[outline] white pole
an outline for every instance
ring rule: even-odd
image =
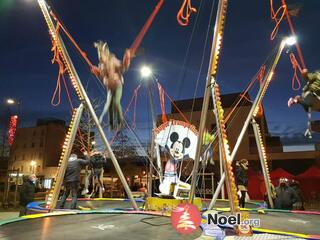
[[[283,39],[280,44],[279,49],[277,53],[274,61],[270,69],[266,75],[263,84],[263,86],[261,86],[256,98],[253,104],[245,122],[241,132],[238,138],[234,148],[231,155],[231,161],[235,160],[234,159],[241,142],[244,136],[251,119],[258,110],[259,106],[268,87],[272,78],[274,71],[279,60],[282,52],[285,46],[285,39]],[[221,179],[218,186],[217,187],[216,192],[218,192],[218,194],[215,193],[213,198],[209,206],[209,209],[212,209],[216,201],[220,191],[223,184],[219,184],[224,181],[226,176],[225,173],[221,176]]]
[[[195,158],[192,172],[191,187],[189,195],[189,202],[192,203],[194,198],[198,171],[201,152],[203,140],[204,132],[206,124],[208,110],[211,90],[212,79],[215,77],[217,68],[221,44],[224,25],[225,18],[226,14],[228,0],[219,0],[218,8],[216,18],[212,44],[210,60],[207,75],[206,85],[203,102],[200,121],[199,128],[199,132],[197,145]]]

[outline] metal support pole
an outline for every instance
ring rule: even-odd
[[[207,75],[206,85],[203,102],[200,121],[199,128],[199,132],[197,145],[195,158],[192,172],[191,187],[189,195],[189,202],[192,203],[194,198],[197,179],[197,175],[198,171],[202,145],[203,141],[204,132],[206,123],[210,97],[210,91],[213,86],[211,81],[216,75],[216,73],[219,57],[223,32],[224,24],[226,13],[228,0],[219,0],[218,8],[216,17],[214,34],[213,37],[211,52],[210,60]]]
[[[214,173],[211,173],[211,192],[213,195],[214,189]]]
[[[15,182],[15,186],[14,201],[14,205],[16,208],[17,204],[17,198],[18,190],[19,176],[19,170],[15,173],[17,174],[16,177]]]
[[[223,185],[224,187],[224,183],[225,177],[221,178],[217,186],[217,188],[213,195],[212,199],[209,205],[208,210],[214,209],[213,208],[215,203],[218,198],[220,191],[217,191],[217,190],[222,188]],[[225,176],[225,175],[226,174],[222,175]]]
[[[226,180],[225,182],[228,195],[229,202],[230,208],[230,214],[234,214],[239,211],[239,202],[237,194],[237,190],[231,163],[232,163],[231,159],[226,129],[225,130],[224,113],[220,99],[220,92],[218,84],[217,84],[212,76],[211,82],[213,99],[213,103],[216,123],[217,125],[217,132],[218,136],[221,141],[221,148],[223,163],[224,173],[226,176]]]
[[[55,26],[50,16],[45,0],[37,0],[43,13],[51,34],[58,45],[62,55],[64,59],[64,63],[68,71],[72,83],[75,88],[77,93],[80,100],[84,102],[90,113],[93,119],[99,133],[101,137],[102,142],[105,146],[108,154],[122,183],[127,195],[131,202],[134,209],[138,211],[138,206],[134,199],[131,191],[117,160],[106,137],[104,132],[100,124],[97,116],[95,112],[83,86],[73,64],[62,39],[60,35],[55,35]]]
[[[60,191],[63,181],[65,173],[67,166],[68,159],[71,153],[72,148],[77,132],[83,110],[83,104],[79,104],[81,105],[75,111],[73,114],[73,119],[71,120],[69,128],[66,137],[63,147],[59,163],[58,170],[56,177],[51,190],[48,196],[47,201],[46,207],[50,209],[50,211],[53,211],[56,207],[57,204]]]
[[[271,186],[269,173],[267,164],[266,160],[267,161],[266,157],[265,148],[263,145],[263,141],[261,135],[259,127],[255,119],[252,119],[252,125],[254,132],[256,142],[258,150],[260,160],[263,173],[264,180],[267,192],[268,198],[271,208],[275,208],[274,207],[271,190]]]
[[[103,167],[101,173],[99,177],[100,179],[100,183],[103,184],[99,186],[99,198],[102,198],[103,196],[103,188],[104,190],[103,182],[104,176],[103,178],[104,171]]]
[[[282,52],[285,46],[285,39],[283,39],[280,44],[279,49],[272,65],[265,77],[263,82],[263,86],[261,86],[254,102],[251,108],[247,118],[245,122],[241,132],[238,138],[231,155],[231,161],[233,161],[241,142],[244,136],[248,126],[252,118],[257,112],[259,108],[259,104],[260,104],[267,89],[271,81],[274,71],[279,60]],[[210,205],[212,208],[215,203],[217,199],[218,195],[219,194],[215,194]],[[220,192],[222,185],[222,184],[217,186],[216,192]],[[224,181],[226,176],[225,173],[221,176],[221,181]]]
[[[148,179],[149,177],[148,186],[148,190],[149,196],[152,196],[152,189],[153,183],[152,185],[153,176],[153,172],[154,160],[156,159],[157,164],[159,171],[160,184],[162,181],[162,166],[161,162],[160,155],[159,145],[155,143],[155,136],[154,131],[152,131],[151,142],[151,155],[152,163],[149,164],[149,172]],[[148,92],[150,105],[150,109],[151,113],[153,130],[157,128],[157,122],[154,107],[154,98],[153,93],[151,87],[151,82],[148,82]]]
[[[222,151],[222,148],[221,141],[219,138],[219,152],[220,168],[220,177],[222,176],[224,172],[223,167]],[[223,187],[221,191],[221,198],[224,199],[225,199],[225,193],[224,184]]]

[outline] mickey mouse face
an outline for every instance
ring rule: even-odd
[[[190,146],[190,139],[186,137],[187,138],[184,138],[182,142],[178,140],[179,138],[179,136],[177,132],[172,132],[170,136],[170,139],[172,143],[170,148],[170,152],[171,156],[175,159],[182,159],[184,155],[184,150]]]

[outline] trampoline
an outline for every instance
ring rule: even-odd
[[[80,199],[77,205],[88,209],[79,211],[62,210],[58,210],[52,213],[44,213],[46,210],[43,202],[32,203],[29,207],[29,211],[40,214],[29,215],[24,218],[17,218],[4,222],[0,222],[0,238],[9,239],[100,239],[143,239],[195,239],[201,235],[202,231],[198,230],[192,235],[183,236],[175,232],[171,225],[170,218],[165,216],[158,212],[136,211],[132,209],[130,201],[123,199]],[[305,213],[264,209],[264,214],[257,212],[261,209],[259,203],[253,203],[246,204],[250,219],[260,219],[260,227],[253,229],[255,233],[264,233],[285,235],[288,237],[293,237],[320,239],[320,213],[315,212],[307,214]],[[216,203],[215,207],[219,214],[228,215],[228,201],[221,200]],[[141,199],[137,199],[138,206],[142,209],[144,201]],[[209,202],[204,200],[204,209]],[[65,208],[69,207],[70,201],[68,201]]]
[[[78,206],[80,209],[91,210],[108,210],[113,209],[124,210],[128,210],[132,209],[131,202],[127,199],[100,198],[91,198],[93,199],[85,198],[78,198]],[[28,205],[28,214],[37,213],[45,213],[49,211],[45,207],[45,202],[34,202]],[[214,207],[216,209],[223,209],[229,207],[229,204],[227,200],[217,200],[217,201]],[[246,202],[246,207],[250,209],[256,209],[261,206],[259,202]],[[202,200],[203,210],[206,210],[211,200],[212,199]],[[139,208],[142,208],[145,200],[137,198],[136,201]],[[65,209],[70,208],[71,200],[72,199],[68,199],[65,205]],[[61,204],[58,202],[57,207]]]
[[[170,218],[162,216],[150,216],[142,214],[74,214],[70,215],[45,217],[34,219],[30,219],[26,221],[20,221],[13,224],[7,224],[0,227],[0,235],[6,239],[44,239],[48,240],[53,239],[120,239],[122,240],[133,239],[162,239],[183,240],[190,239],[194,239],[201,235],[201,230],[196,231],[194,234],[186,236],[178,234],[171,226]]]

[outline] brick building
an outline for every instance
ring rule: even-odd
[[[61,120],[48,118],[49,119],[39,119],[35,127],[18,128],[16,133],[15,140],[11,148],[9,164],[8,168],[11,170],[19,170],[19,172],[26,174],[34,173],[41,177],[51,178],[55,176],[59,158],[61,153],[62,147],[66,132],[65,122]]]

